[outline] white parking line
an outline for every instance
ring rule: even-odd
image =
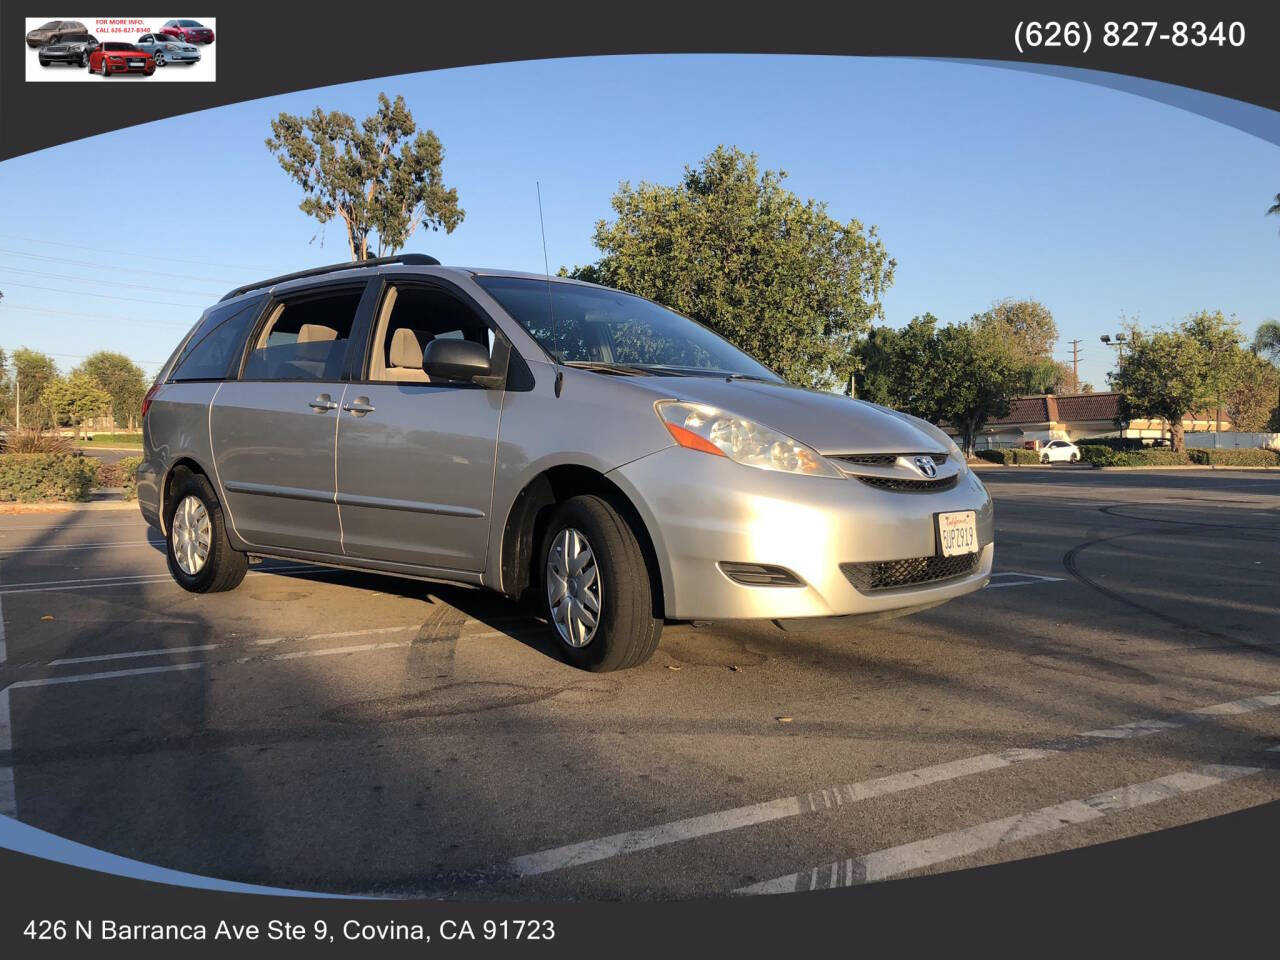
[[[39,687],[113,679],[196,669],[204,666],[204,662],[197,661],[187,663],[135,668],[123,670],[84,674],[78,674],[22,680],[10,684],[6,691],[22,688]]]
[[[196,645],[117,653],[71,658],[54,659],[49,662],[49,666],[61,666],[155,656],[184,653],[201,652],[219,648],[223,644]]]
[[[97,549],[123,547],[130,547],[144,545],[163,547],[163,541],[140,540],[142,541],[108,542],[83,543],[32,547],[18,547],[14,548],[0,547],[0,555],[5,557],[28,553],[43,552],[73,551],[83,549]]]
[[[1065,578],[1047,576],[1018,572],[1005,571],[991,574],[991,580],[984,589],[1022,586],[1050,582],[1062,582]],[[999,578],[1018,578],[998,582],[994,582]]]
[[[0,590],[0,595],[39,592],[58,592],[91,589],[106,589],[121,586],[160,583],[175,583],[168,573],[143,575],[40,581],[15,585]],[[332,568],[306,564],[298,564],[251,571],[248,576],[274,575],[308,571],[314,576],[329,575],[341,572],[338,568]]]
[[[519,876],[532,876],[744,827],[827,810],[868,799],[1061,754],[1083,746],[1073,746],[1015,749],[973,756],[869,780],[720,811],[552,848],[516,857],[505,864],[507,870]],[[1104,741],[1118,738],[1114,731],[1124,729],[1124,738],[1150,735],[1191,724],[1209,716],[1233,715],[1280,705],[1280,692],[1209,706],[1183,715],[1177,720],[1140,720],[1123,726],[1090,732],[1078,737]]]
[[[783,893],[835,887],[845,887],[882,880],[985,850],[1054,832],[1070,825],[1086,822],[1211,787],[1260,772],[1262,767],[1207,765],[1097,794],[1082,800],[1072,800],[848,859],[837,860],[805,872],[790,874],[740,888],[734,893],[749,895]]]

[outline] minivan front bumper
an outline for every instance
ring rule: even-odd
[[[636,505],[651,535],[662,574],[666,615],[672,619],[791,619],[870,614],[934,604],[980,589],[989,580],[994,554],[992,505],[989,495],[971,471],[962,467],[956,486],[940,492],[902,492],[879,489],[851,477],[841,479],[795,475],[747,467],[725,458],[673,446],[614,469],[609,475]],[[980,549],[973,567],[943,579],[883,589],[858,589],[847,565],[933,558],[937,554],[936,513],[975,510]],[[803,581],[798,585],[748,585],[731,580],[720,564],[748,563],[784,568]]]

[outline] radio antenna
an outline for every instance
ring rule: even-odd
[[[535,181],[537,193],[540,227],[544,259],[544,273],[548,302],[552,348],[551,353],[556,369],[554,388],[554,395],[558,398],[561,394],[563,386],[563,373],[560,367],[559,346],[555,319],[551,280],[550,276],[542,205],[540,189],[540,181]]]

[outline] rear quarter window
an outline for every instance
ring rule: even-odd
[[[219,380],[233,378],[243,353],[244,344],[256,321],[265,296],[259,296],[246,301],[211,310],[201,324],[178,360],[170,379],[176,382],[199,380]]]

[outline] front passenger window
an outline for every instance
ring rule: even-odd
[[[375,348],[370,359],[368,379],[375,382],[428,383],[432,380],[422,367],[424,350],[433,339],[465,339],[485,346],[492,355],[493,334],[485,322],[471,306],[446,291],[435,287],[404,284],[390,288],[383,302],[375,335]]]
[[[287,300],[274,306],[256,339],[245,366],[242,380],[339,380],[356,312],[362,293],[359,288],[339,291]]]

